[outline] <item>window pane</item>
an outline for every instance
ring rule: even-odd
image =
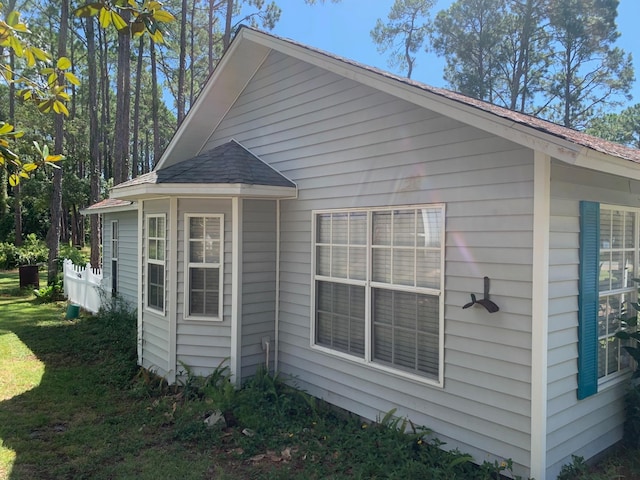
[[[635,213],[631,212],[625,212],[625,226],[624,239],[625,237],[624,246],[626,248],[633,248],[634,246],[635,219]]]
[[[164,238],[165,236],[165,221],[164,217],[157,217],[156,219],[156,223],[157,229],[156,236],[160,238]]]
[[[205,286],[205,269],[201,268],[190,268],[190,290],[204,290]]]
[[[400,329],[395,329],[394,334],[394,353],[393,364],[405,367],[409,369],[416,369],[417,365],[416,358],[416,354],[417,340],[416,336],[413,332]]]
[[[391,212],[373,212],[373,245],[391,245]]]
[[[608,346],[608,352],[607,371],[607,375],[618,371],[618,363],[619,345],[619,341],[614,337],[609,337]]]
[[[415,246],[415,214],[416,214],[415,210],[402,210],[393,212],[393,246]]]
[[[315,240],[319,243],[327,244],[331,242],[331,214],[320,214],[317,216],[316,233],[317,239]]]
[[[216,217],[214,218],[206,218],[205,225],[205,239],[210,240],[219,240],[221,237],[221,219]]]
[[[330,255],[331,247],[327,246],[317,246],[316,268],[317,275],[329,276],[331,274],[330,267]]]
[[[392,350],[393,330],[389,327],[376,324],[374,328],[373,357],[374,359],[389,363],[392,363]]]
[[[391,250],[386,248],[376,248],[372,250],[372,280],[378,282],[391,283]]]
[[[394,319],[394,326],[409,329],[415,332],[417,324],[417,316],[416,305],[417,295],[408,293],[395,292],[393,305]]]
[[[367,214],[364,212],[354,212],[356,213],[351,213],[349,217],[350,221],[349,227],[350,229],[350,236],[349,243],[353,245],[366,245],[367,241]]]
[[[635,287],[636,283],[632,279],[636,277],[636,273],[634,268],[636,260],[636,251],[626,251],[624,255],[625,260],[624,271],[624,277],[623,286],[628,287]]]
[[[607,249],[612,248],[611,241],[611,211],[606,209],[600,209],[600,224],[601,226],[600,231],[600,235],[601,245],[603,249]]]
[[[441,248],[442,220],[442,213],[440,209],[422,209],[418,211],[418,242],[418,246],[437,248]]]
[[[624,244],[623,240],[624,228],[624,216],[623,212],[619,211],[613,211],[611,215],[611,247],[609,248],[614,248],[618,249],[623,248]]]
[[[439,299],[437,296],[425,295],[418,295],[417,302],[418,328],[419,331],[426,332],[437,336],[439,329]]]
[[[156,259],[159,260],[164,260],[165,250],[165,244],[164,240],[158,240],[157,243]]]
[[[347,278],[347,255],[348,247],[340,247],[334,246],[332,247],[331,272],[332,277]]]
[[[189,217],[189,235],[190,239],[204,239],[204,223],[205,219],[202,217]]]
[[[157,259],[158,254],[157,247],[157,241],[155,240],[149,240],[148,243],[148,255],[150,259]]]
[[[435,289],[440,288],[441,260],[440,255],[440,251],[422,250],[418,250],[416,256],[416,261],[417,277],[416,282],[418,287],[435,288]]]
[[[348,244],[348,214],[344,213],[337,213],[333,214],[332,221],[332,235],[331,239],[333,244]]]
[[[415,259],[414,257],[415,253],[414,249],[406,250],[394,249],[393,254],[393,283],[400,285],[415,286],[415,281],[414,277],[415,269]]]
[[[375,322],[383,324],[392,325],[393,321],[393,296],[391,291],[379,289],[375,289],[373,297],[373,310],[372,314]]]
[[[353,279],[364,280],[366,279],[366,247],[349,247],[349,259],[348,263],[349,267],[349,278]]]
[[[607,349],[607,338],[599,340],[598,363],[598,378],[603,378],[606,374]]]
[[[192,290],[190,294],[190,309],[189,313],[192,315],[204,315],[205,312],[204,307],[204,291],[196,291]]]
[[[418,370],[436,376],[439,370],[439,359],[438,336],[436,335],[421,334],[417,335],[418,343],[419,356],[418,361]]]
[[[217,296],[219,289],[219,280],[220,272],[218,268],[207,268],[205,271],[205,283],[207,292],[213,293]]]
[[[611,280],[611,289],[618,289],[623,286],[624,272],[623,252],[619,251],[615,251],[611,253],[611,261],[609,264]]]
[[[157,237],[157,218],[153,217],[149,217],[148,222],[149,229],[148,236],[151,237]]]
[[[360,356],[364,354],[364,313],[365,309],[364,304],[365,295],[364,288],[355,286],[326,282],[317,282],[317,301],[318,309],[316,317],[316,343],[342,351]]]
[[[204,253],[203,242],[199,240],[194,241],[189,241],[189,261],[192,263],[203,263],[204,259]]]

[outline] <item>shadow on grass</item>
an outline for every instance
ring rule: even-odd
[[[112,326],[106,325],[102,319],[85,317],[72,321],[64,319],[65,304],[41,305],[34,303],[33,296],[8,296],[5,282],[0,282],[0,337],[13,334],[22,343],[17,354],[3,353],[10,358],[3,360],[9,381],[18,375],[11,368],[24,368],[25,362],[42,363],[45,368],[39,383],[29,390],[10,397],[6,391],[0,394],[0,434],[0,480],[83,478],[99,479],[128,478],[202,478],[204,465],[189,465],[194,460],[191,455],[179,451],[163,428],[161,415],[150,411],[148,399],[143,400],[131,398],[129,384],[137,369],[135,362],[135,324],[126,326],[115,322]],[[0,280],[6,280],[6,273],[0,273]],[[16,355],[23,357],[17,362]]]

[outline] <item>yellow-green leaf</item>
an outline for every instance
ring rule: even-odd
[[[69,69],[72,65],[72,64],[69,58],[65,57],[60,57],[57,62],[57,69],[61,70],[65,70]]]
[[[152,16],[156,21],[163,22],[172,22],[176,19],[175,18],[172,14],[164,10],[156,10],[152,15]]]
[[[28,28],[25,24],[21,23],[17,23],[19,24],[13,25],[13,29],[16,31],[23,33],[30,33],[30,32]]]
[[[68,82],[76,86],[78,86],[80,85],[80,81],[79,80],[73,73],[69,72],[65,72],[64,76]]]
[[[52,106],[53,102],[50,100],[45,100],[47,101],[40,102],[38,105],[38,109],[43,113],[47,113],[51,111]]]
[[[44,144],[42,150],[42,157],[45,158],[48,156],[49,156],[49,149],[48,145]]]
[[[46,52],[39,48],[35,47],[30,47],[30,49],[38,60],[45,61],[49,60],[49,56]]]
[[[56,93],[56,99],[62,101],[68,101],[71,99],[70,95],[66,92],[64,91],[60,91]]]
[[[23,55],[23,46],[21,42],[15,37],[11,36],[10,38],[9,36],[9,44],[10,46],[18,57],[22,57]]]
[[[30,48],[26,48],[24,52],[24,56],[27,62],[27,66],[31,67],[35,65],[36,61],[35,57]]]
[[[112,18],[112,21],[117,30],[122,30],[126,28],[127,24],[125,20],[116,12],[112,10],[111,14]]]
[[[97,2],[96,3],[92,3],[82,6],[78,8],[74,11],[75,15],[79,17],[89,17],[97,15],[103,7],[103,3]]]
[[[112,19],[112,17],[109,10],[103,7],[102,7],[99,14],[99,20],[101,27],[105,29],[108,28],[111,23]]]
[[[66,106],[61,101],[55,100],[53,103],[53,108],[55,112],[60,114],[61,113],[68,117],[69,113],[69,112]]]
[[[12,11],[7,15],[6,20],[9,25],[13,27],[14,26],[19,22],[20,13],[17,11]]]
[[[12,187],[16,187],[20,182],[20,181],[19,177],[15,174],[11,174],[9,178],[9,183]]]
[[[34,170],[38,168],[37,164],[33,163],[25,163],[22,168],[25,172],[29,172]]]
[[[160,29],[157,29],[154,33],[150,35],[153,41],[157,44],[162,44],[164,43],[164,39]]]
[[[22,171],[20,173],[19,171],[19,176],[23,178],[27,178],[28,180],[29,176],[26,172]]]
[[[6,134],[10,132],[14,129],[14,126],[8,123],[0,123],[0,135],[2,135]]]
[[[45,161],[49,163],[56,162],[63,160],[66,158],[64,155],[59,154],[57,155],[50,155],[45,158]]]

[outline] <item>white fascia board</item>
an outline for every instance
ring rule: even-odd
[[[286,187],[240,184],[166,184],[162,185],[152,184],[145,184],[112,190],[112,197],[122,199],[140,199],[144,198],[173,196],[188,197],[196,196],[201,197],[235,197],[258,198],[275,198],[286,199],[297,198],[297,187]]]

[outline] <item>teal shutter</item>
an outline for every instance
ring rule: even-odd
[[[580,208],[579,298],[579,328],[578,387],[577,396],[580,400],[597,393],[598,381],[598,321],[599,285],[600,221],[600,204],[596,202],[581,201]]]

